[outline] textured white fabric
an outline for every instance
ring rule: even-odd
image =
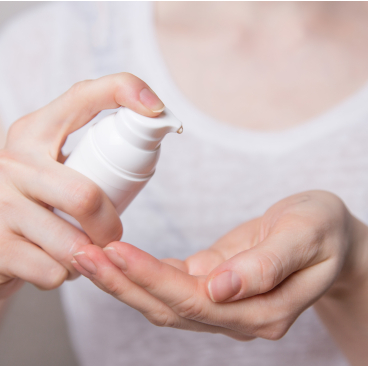
[[[281,132],[266,133],[234,128],[211,118],[195,108],[180,92],[172,81],[159,52],[154,31],[152,5],[144,3],[57,3],[42,7],[24,16],[3,30],[0,40],[0,113],[7,126],[18,117],[43,105],[60,94],[76,81],[122,71],[132,72],[146,81],[184,124],[184,135],[169,135],[163,142],[161,158],[155,176],[123,215],[124,239],[158,257],[185,257],[211,245],[214,241],[240,223],[262,214],[273,203],[291,194],[311,189],[324,189],[340,195],[355,216],[368,223],[368,179],[368,86],[335,108],[300,126]],[[245,344],[222,336],[153,327],[143,316],[99,290],[84,277],[62,286],[63,301],[75,350],[82,366],[149,365],[244,365],[347,366],[346,362],[311,308],[302,314],[284,338],[276,342],[259,339]],[[70,150],[82,133],[77,131],[68,141],[66,150]]]

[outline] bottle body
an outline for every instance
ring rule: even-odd
[[[120,171],[106,161],[106,159],[102,156],[94,142],[94,136],[96,125],[90,128],[65,162],[64,165],[69,167],[79,172],[97,184],[105,193],[113,204],[120,216],[153,175],[154,170],[145,177],[134,176]],[[54,212],[59,216],[72,224],[82,230],[81,226],[77,220],[71,216],[55,208]]]
[[[169,111],[156,119],[141,116],[123,107],[118,112],[106,117],[88,130],[66,161],[64,165],[76,170],[90,179],[102,189],[111,201],[120,216],[147,183],[154,173],[160,152],[160,142],[167,132],[176,132],[181,133],[182,129],[181,124]],[[82,230],[81,226],[75,218],[55,208],[54,213]]]
[[[106,194],[120,216],[128,206],[147,183],[154,173],[160,152],[162,138],[169,132],[182,132],[181,123],[168,111],[158,118],[152,118],[141,116],[126,108],[121,108],[118,112],[110,115],[91,127],[67,159],[64,165],[69,167],[86,176],[100,187]],[[54,213],[83,231],[81,226],[76,219],[62,211],[55,209]]]

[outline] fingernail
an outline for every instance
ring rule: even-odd
[[[103,249],[103,250],[107,256],[111,261],[113,263],[123,271],[125,271],[127,270],[127,266],[126,262],[122,256],[112,247],[107,247]]]
[[[241,280],[239,276],[235,272],[231,271],[227,271],[221,273],[212,279],[210,281],[208,287],[211,298],[213,302],[220,302],[225,300],[235,295],[240,291],[241,287]]]
[[[79,253],[75,253],[73,256],[76,262],[84,269],[91,274],[95,274],[97,273],[97,269],[95,265],[91,259],[89,258],[88,257],[85,252],[77,252]]]
[[[76,270],[81,274],[86,277],[90,279],[92,279],[93,275],[90,272],[86,271],[83,267],[82,268],[74,258],[72,261],[71,259],[71,263]]]
[[[140,95],[139,93],[141,103],[147,108],[156,113],[162,112],[165,108],[165,106],[163,103],[151,89],[145,88],[141,90]]]

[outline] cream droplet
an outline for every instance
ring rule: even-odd
[[[181,126],[177,131],[178,134],[181,134],[183,131],[183,127]]]

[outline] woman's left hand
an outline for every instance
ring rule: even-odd
[[[281,338],[301,313],[315,302],[334,286],[343,285],[366,274],[366,266],[361,259],[366,257],[366,250],[361,243],[367,239],[367,228],[350,214],[341,200],[333,194],[321,191],[310,191],[284,199],[273,206],[261,217],[243,224],[223,237],[209,249],[198,253],[183,261],[173,259],[159,260],[127,243],[113,242],[103,249],[93,245],[86,245],[81,252],[74,255],[73,266],[99,287],[121,301],[138,310],[153,324],[190,330],[221,333],[240,340],[248,340],[258,337],[275,340]]]

